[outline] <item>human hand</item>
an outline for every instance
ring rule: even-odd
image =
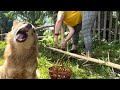
[[[65,41],[63,42],[61,42],[61,47],[62,49],[66,48],[67,44],[67,42]]]

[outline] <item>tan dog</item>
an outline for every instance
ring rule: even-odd
[[[4,54],[5,61],[3,66],[0,67],[0,78],[3,79],[36,79],[37,77],[36,71],[38,64],[37,59],[38,55],[37,40],[37,36],[34,29],[35,29],[33,25],[28,23],[20,22],[18,22],[14,21],[13,24],[12,30],[7,34],[6,39],[7,44]]]

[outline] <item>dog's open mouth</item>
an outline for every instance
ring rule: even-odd
[[[27,32],[29,31],[23,30],[19,30],[16,35],[16,40],[19,42],[23,42],[27,39],[28,35]]]
[[[33,27],[32,26],[31,24],[27,24],[24,28],[22,28],[17,32],[16,37],[16,41],[21,42],[23,42],[27,39],[29,30]]]

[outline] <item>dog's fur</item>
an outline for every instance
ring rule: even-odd
[[[23,42],[18,42],[16,38],[17,33],[20,29],[25,28],[27,24],[28,24],[30,23],[20,22],[14,21],[13,23],[12,30],[7,34],[6,39],[7,44],[4,54],[5,61],[3,65],[3,66],[0,67],[0,78],[3,79],[36,79],[38,78],[36,72],[38,64],[37,61],[38,53],[37,40],[37,36],[34,29],[34,26],[30,24],[32,27],[31,29],[30,27],[27,33],[27,39]]]

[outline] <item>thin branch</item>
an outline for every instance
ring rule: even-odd
[[[54,25],[48,25],[50,26],[46,26],[36,27],[35,30],[40,30],[45,28],[54,27]]]

